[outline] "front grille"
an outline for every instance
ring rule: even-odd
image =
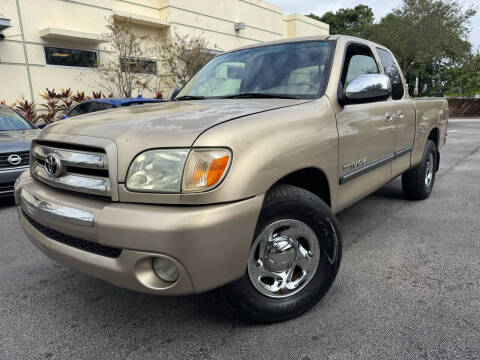
[[[30,152],[28,151],[24,151],[20,152],[16,152],[2,153],[0,155],[0,168],[6,168],[19,167],[24,166],[29,164],[29,160]],[[14,165],[8,161],[8,158],[12,155],[18,155],[21,159],[20,163]]]
[[[120,256],[122,249],[116,248],[111,247],[73,237],[58,231],[49,228],[41,224],[36,221],[23,211],[22,213],[26,220],[35,228],[44,235],[51,239],[66,245],[85,251],[99,255],[111,258],[117,258]]]
[[[33,145],[32,152],[32,161],[31,172],[32,176],[45,183],[51,186],[65,190],[79,192],[104,197],[111,198],[111,185],[107,157],[104,149],[56,142],[38,141]],[[50,166],[54,163],[54,167]]]
[[[12,183],[4,183],[0,184],[0,195],[2,195],[2,193],[9,193],[13,192],[14,188],[14,182],[10,182]]]

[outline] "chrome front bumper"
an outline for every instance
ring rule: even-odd
[[[55,219],[55,220],[83,226],[94,227],[94,216],[93,212],[60,205],[46,200],[42,200],[25,189],[22,188],[19,195],[20,199],[20,208],[31,216],[43,216]]]

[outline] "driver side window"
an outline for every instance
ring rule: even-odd
[[[352,80],[356,77],[363,74],[379,74],[380,72],[374,57],[370,49],[367,47],[359,45],[349,45],[346,52],[345,57],[341,80],[344,90],[351,80]]]

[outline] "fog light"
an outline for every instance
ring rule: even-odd
[[[175,282],[178,278],[178,270],[175,264],[171,260],[164,258],[159,257],[153,259],[152,264],[153,269],[155,274],[161,279],[168,282]]]

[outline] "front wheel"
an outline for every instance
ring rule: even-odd
[[[341,237],[337,221],[330,209],[320,198],[305,190],[294,186],[281,184],[275,187],[267,193],[257,226],[248,261],[246,274],[239,280],[223,288],[223,294],[232,308],[242,316],[258,322],[278,322],[300,315],[312,307],[324,296],[331,286],[339,269],[342,248]]]
[[[432,191],[435,180],[438,159],[436,146],[434,142],[428,139],[425,149],[422,160],[419,165],[403,174],[402,177],[402,186],[404,194],[408,199],[415,200],[423,200],[429,197]]]

